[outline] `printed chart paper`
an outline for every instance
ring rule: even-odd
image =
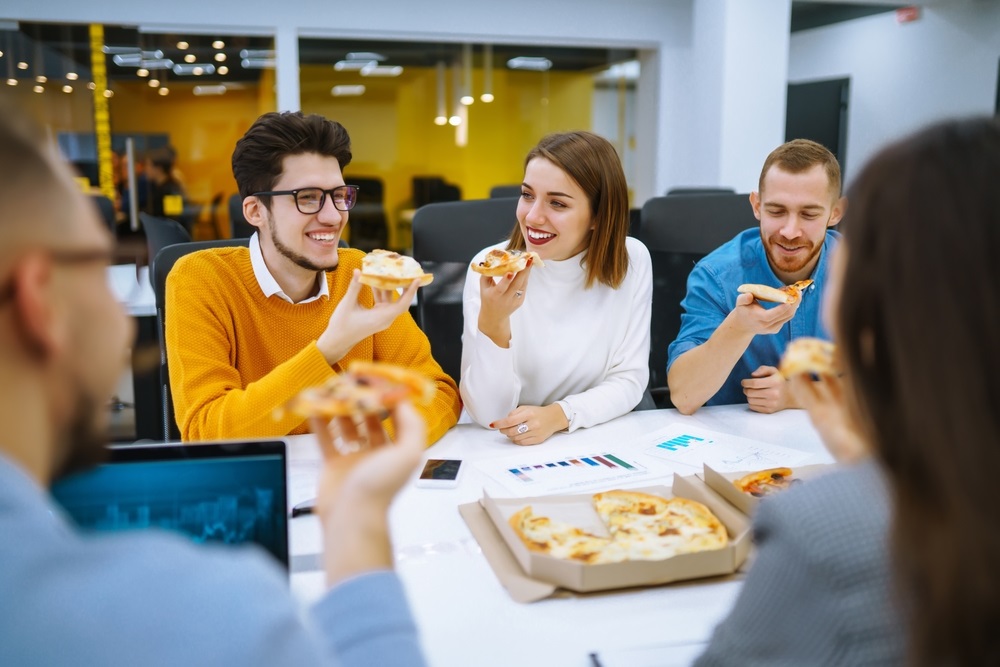
[[[646,447],[641,450],[644,454],[663,459],[673,464],[688,466],[699,471],[707,464],[719,472],[732,472],[758,470],[775,467],[791,467],[804,464],[813,458],[812,454],[746,438],[705,430],[700,428],[678,424],[673,424],[649,436]]]
[[[523,454],[517,456],[479,461],[475,465],[483,472],[516,496],[528,496],[583,492],[610,489],[619,485],[661,477],[672,473],[671,469],[654,459],[647,464],[637,461],[635,456],[601,450],[581,456],[539,458]]]

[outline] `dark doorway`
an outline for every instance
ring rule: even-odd
[[[822,144],[835,154],[843,170],[845,164],[850,78],[838,79],[788,85],[785,139],[806,138]]]

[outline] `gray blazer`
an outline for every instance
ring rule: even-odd
[[[889,500],[885,480],[872,461],[818,478],[761,503],[753,524],[757,554],[732,611],[716,628],[705,653],[694,663],[700,667],[720,665],[843,665],[847,666],[903,664],[905,652],[905,634],[893,597],[888,558]]]

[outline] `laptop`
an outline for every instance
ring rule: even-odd
[[[286,444],[282,441],[220,442],[219,443],[130,445],[109,447],[109,460],[95,468],[63,479],[52,486],[51,495],[83,530],[114,531],[158,528],[182,532],[196,542],[220,542],[228,544],[258,543],[288,569],[289,565],[288,520],[286,482]]]

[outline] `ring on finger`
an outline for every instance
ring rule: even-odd
[[[514,294],[515,298],[520,298],[523,296],[524,292],[520,290],[516,290]]]
[[[529,429],[529,428],[526,422],[522,422],[517,425],[516,429],[516,433],[519,435],[526,433]]]

